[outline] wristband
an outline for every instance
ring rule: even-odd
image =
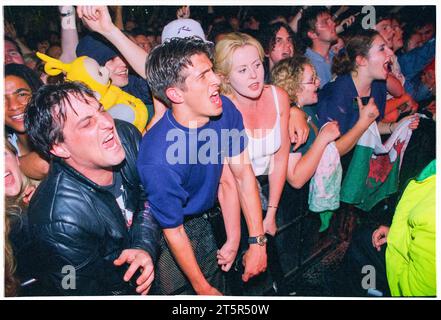
[[[63,18],[67,17],[72,16],[74,12],[72,11],[74,10],[69,10],[65,13],[60,13],[60,16]]]

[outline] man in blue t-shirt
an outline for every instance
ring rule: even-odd
[[[333,44],[337,42],[338,37],[336,31],[336,25],[331,16],[329,9],[326,7],[316,6],[318,7],[310,7],[304,11],[300,20],[299,21],[299,28],[298,32],[301,38],[307,47],[305,55],[311,62],[314,66],[320,80],[320,88],[323,88],[326,84],[332,80],[332,76],[331,67],[334,53],[330,49]]]
[[[151,51],[146,67],[146,76],[154,96],[170,108],[160,120],[145,135],[141,144],[137,165],[153,214],[163,229],[162,252],[158,262],[156,282],[152,289],[155,294],[188,294],[217,295],[224,291],[222,272],[217,264],[221,262],[211,227],[206,218],[207,214],[215,204],[219,184],[226,162],[237,184],[238,194],[248,226],[250,247],[244,257],[245,271],[243,277],[244,282],[266,269],[266,248],[262,220],[262,214],[256,181],[248,159],[243,121],[240,113],[229,99],[220,95],[220,78],[213,72],[212,55],[212,46],[197,38],[174,38]],[[239,217],[230,217],[235,220],[239,231]]]

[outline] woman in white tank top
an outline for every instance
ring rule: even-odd
[[[248,150],[252,166],[256,177],[268,174],[269,186],[269,195],[267,208],[267,213],[263,223],[265,232],[273,236],[277,230],[275,217],[281,195],[285,182],[290,142],[288,135],[289,99],[285,91],[273,86],[264,85],[264,69],[262,64],[264,53],[260,43],[249,35],[241,33],[231,33],[217,43],[215,53],[215,69],[220,75],[222,79],[222,93],[229,97],[241,113],[248,138]]]

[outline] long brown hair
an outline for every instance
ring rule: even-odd
[[[357,65],[356,60],[357,56],[368,57],[369,51],[376,36],[379,36],[378,32],[374,30],[363,30],[358,33],[347,40],[344,50],[338,56],[334,57],[332,68],[332,72],[338,75],[348,74],[349,73],[357,70]]]

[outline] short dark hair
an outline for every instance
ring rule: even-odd
[[[67,116],[67,107],[72,108],[71,95],[80,100],[85,101],[92,99],[96,100],[95,93],[84,84],[80,82],[65,82],[65,83],[54,85],[43,85],[33,96],[27,107],[25,115],[25,127],[31,143],[37,152],[41,154],[44,158],[49,159],[53,157],[50,151],[53,145],[64,141],[63,129]]]
[[[330,14],[330,10],[324,6],[312,6],[303,11],[301,18],[298,23],[298,33],[301,39],[307,47],[312,47],[312,40],[309,38],[308,33],[309,31],[316,32],[316,27],[315,26],[317,22],[317,18],[321,15],[326,13]]]
[[[186,76],[182,69],[192,66],[191,57],[196,54],[205,54],[213,63],[213,45],[204,41],[197,37],[188,37],[186,38],[173,38],[154,48],[150,53],[146,63],[146,75],[148,83],[154,96],[170,107],[171,103],[165,93],[168,88],[174,86],[181,86],[185,83]]]
[[[32,92],[36,92],[43,84],[43,83],[35,71],[23,64],[18,64],[13,63],[5,65],[4,76],[15,76],[24,80],[30,88]]]

